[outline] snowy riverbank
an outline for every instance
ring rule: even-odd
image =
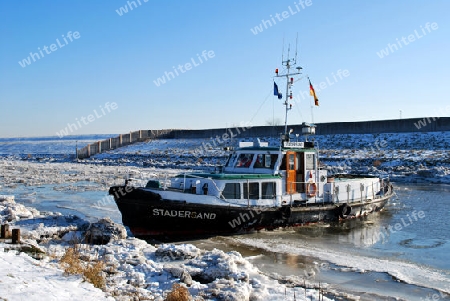
[[[450,183],[450,132],[414,132],[406,133],[319,135],[310,137],[320,150],[320,160],[323,168],[333,173],[368,173],[389,175],[394,181],[407,182],[438,183]],[[91,157],[79,162],[85,164],[106,166],[123,166],[144,168],[167,169],[169,174],[172,169],[179,170],[200,170],[211,169],[226,162],[228,152],[223,150],[224,146],[237,146],[238,138],[231,141],[225,141],[220,137],[212,137],[208,139],[165,139],[148,141],[131,145]],[[6,141],[0,142],[0,161],[25,161],[45,163],[66,163],[75,161],[74,151],[77,144],[75,138],[63,141],[47,139],[43,141]],[[279,139],[275,137],[261,137],[272,146],[279,146]],[[82,136],[78,136],[79,141],[89,142]],[[79,142],[78,147],[82,147],[83,143]]]
[[[398,133],[376,134],[318,135],[312,137],[320,151],[320,160],[323,168],[332,173],[380,174],[387,175],[394,181],[407,182],[438,183],[450,183],[450,132],[432,132],[428,133]],[[155,140],[136,144],[98,155],[82,162],[106,165],[132,165],[136,166],[178,169],[211,169],[218,165],[224,165],[228,154],[222,147],[230,145],[237,146],[237,140],[226,143],[215,137],[210,139],[179,139]],[[262,139],[268,141],[270,146],[279,146],[279,138],[267,137]]]
[[[42,212],[16,203],[13,196],[0,196],[0,223],[9,225],[11,229],[20,229],[22,238],[21,245],[12,245],[9,238],[0,242],[0,300],[65,300],[165,300],[175,284],[181,283],[196,300],[292,300],[295,296],[296,300],[319,300],[319,289],[309,288],[305,290],[302,286],[313,287],[319,285],[309,280],[294,276],[287,278],[274,279],[262,273],[238,252],[224,252],[217,249],[206,251],[189,244],[174,245],[170,244],[152,245],[142,240],[127,236],[123,226],[106,219],[93,224],[73,216],[64,216],[58,213]],[[83,275],[67,275],[68,265],[62,263],[62,258],[67,255],[70,248],[77,250],[77,259],[80,265],[86,267],[93,266],[97,261],[102,263],[98,274],[105,282],[93,282],[101,288],[94,287]],[[86,239],[90,241],[103,241],[107,244],[87,244]],[[71,262],[71,267],[76,266],[77,262]],[[325,296],[323,300],[333,300]]]
[[[217,249],[206,251],[189,244],[173,245],[153,245],[126,235],[126,231],[121,225],[106,218],[110,214],[117,214],[112,199],[106,193],[110,186],[124,183],[124,178],[134,178],[134,185],[144,185],[149,178],[162,178],[188,170],[208,170],[224,163],[228,154],[223,149],[224,144],[212,139],[172,140],[155,140],[132,145],[77,162],[70,154],[59,152],[60,145],[46,143],[45,154],[39,153],[39,148],[23,148],[19,145],[2,146],[0,154],[0,194],[20,193],[21,205],[11,197],[0,197],[0,224],[8,223],[11,229],[21,228],[23,245],[18,248],[10,244],[10,240],[0,240],[0,300],[42,300],[61,300],[70,295],[70,300],[163,300],[172,289],[173,284],[182,283],[197,300],[268,300],[307,300],[319,300],[318,283],[307,276],[283,276],[263,273],[240,254],[234,251],[226,252]],[[445,132],[397,134],[316,136],[316,142],[320,148],[322,167],[334,172],[386,174],[395,181],[433,183],[450,183],[450,134]],[[70,200],[69,195],[97,192],[96,197],[89,199],[92,210],[97,210],[105,219],[101,221],[54,212],[68,206],[54,203],[50,196],[50,211],[32,209],[33,203],[49,196],[49,192],[64,194],[64,199]],[[97,262],[102,262],[101,275],[106,280],[103,289],[96,288],[80,275],[66,276],[60,262],[67,250],[76,245],[84,268],[92,266]],[[107,244],[88,244],[81,240],[89,233],[95,233],[94,228],[114,235],[97,239]],[[322,282],[321,286],[328,293],[323,300],[334,300],[339,293]],[[272,146],[277,144],[277,139],[268,137]],[[78,204],[69,204],[76,209]],[[27,249],[25,253],[18,251]]]

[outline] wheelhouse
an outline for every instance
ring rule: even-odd
[[[315,202],[318,197],[322,197],[323,185],[326,178],[326,171],[318,171],[317,152],[312,142],[286,142],[280,147],[269,147],[267,142],[256,141],[254,142],[241,142],[238,148],[231,153],[223,169],[215,173],[193,173],[186,175],[181,174],[171,180],[171,188],[179,189],[192,194],[213,196],[230,204],[245,205],[278,206],[285,204]]]
[[[323,182],[326,177],[326,173],[321,173],[318,168],[317,157],[317,152],[312,142],[292,142],[284,141],[282,147],[268,147],[266,143],[257,140],[255,143],[249,142],[241,143],[239,148],[233,153],[229,157],[224,169],[226,173],[240,174],[244,173],[249,174],[265,174],[280,175],[283,180],[282,194],[295,195],[295,200],[316,196],[319,187],[314,183]],[[305,193],[308,195],[299,195]]]

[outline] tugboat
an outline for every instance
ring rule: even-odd
[[[338,175],[330,176],[327,171],[319,168],[317,147],[307,137],[315,133],[315,126],[311,124],[303,124],[302,133],[306,136],[305,141],[291,141],[287,128],[287,117],[290,107],[288,100],[292,94],[293,76],[300,74],[302,67],[297,67],[297,73],[288,73],[297,62],[288,59],[282,63],[286,68],[286,74],[280,75],[276,72],[276,77],[286,77],[286,92],[284,105],[286,109],[285,127],[279,146],[272,146],[258,139],[252,142],[240,142],[239,147],[233,150],[224,166],[220,167],[213,172],[194,172],[179,174],[170,179],[170,185],[166,185],[156,179],[150,179],[145,187],[132,187],[127,180],[124,185],[110,187],[109,194],[113,196],[122,216],[123,223],[135,236],[164,240],[185,239],[192,237],[235,234],[289,227],[295,227],[322,222],[328,223],[367,215],[381,210],[393,195],[393,186],[387,179],[369,175]],[[281,99],[281,95],[274,81],[274,93]],[[311,94],[318,102],[311,84],[310,84]]]

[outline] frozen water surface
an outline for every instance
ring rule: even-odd
[[[127,300],[131,296],[163,300],[175,282],[187,281],[191,295],[202,295],[204,299],[265,300],[294,300],[319,300],[318,284],[328,292],[323,300],[353,299],[366,300],[425,300],[429,298],[449,300],[450,287],[448,255],[450,251],[449,241],[448,202],[450,176],[449,133],[414,133],[406,134],[353,135],[317,136],[324,168],[339,172],[384,173],[396,182],[397,196],[380,215],[356,224],[325,225],[293,231],[264,232],[243,236],[202,240],[174,244],[156,245],[131,237],[114,239],[107,244],[86,247],[84,257],[100,258],[107,263],[107,285],[103,290],[97,289],[77,276],[65,277],[57,260],[70,245],[70,237],[80,237],[88,225],[108,216],[120,228],[121,216],[107,191],[110,185],[122,184],[125,178],[133,178],[135,185],[144,185],[151,176],[161,179],[180,172],[210,169],[226,161],[227,153],[212,139],[156,140],[132,145],[78,162],[74,161],[74,141],[80,146],[83,136],[62,143],[49,139],[22,142],[0,139],[0,194],[16,196],[0,198],[0,221],[21,228],[26,243],[40,248],[48,254],[37,260],[24,253],[9,250],[11,245],[2,241],[0,247],[6,252],[0,252],[0,298],[15,300],[19,295],[31,300],[42,300],[44,294],[63,300],[69,288],[74,297],[84,294],[86,300]],[[424,212],[424,218],[414,219],[413,213]],[[275,138],[267,138],[273,146],[278,142]]]

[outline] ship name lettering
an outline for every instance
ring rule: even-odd
[[[153,216],[161,216],[178,217],[182,218],[203,219],[215,219],[216,217],[216,213],[204,212],[187,211],[181,210],[170,210],[154,208],[153,211]]]

